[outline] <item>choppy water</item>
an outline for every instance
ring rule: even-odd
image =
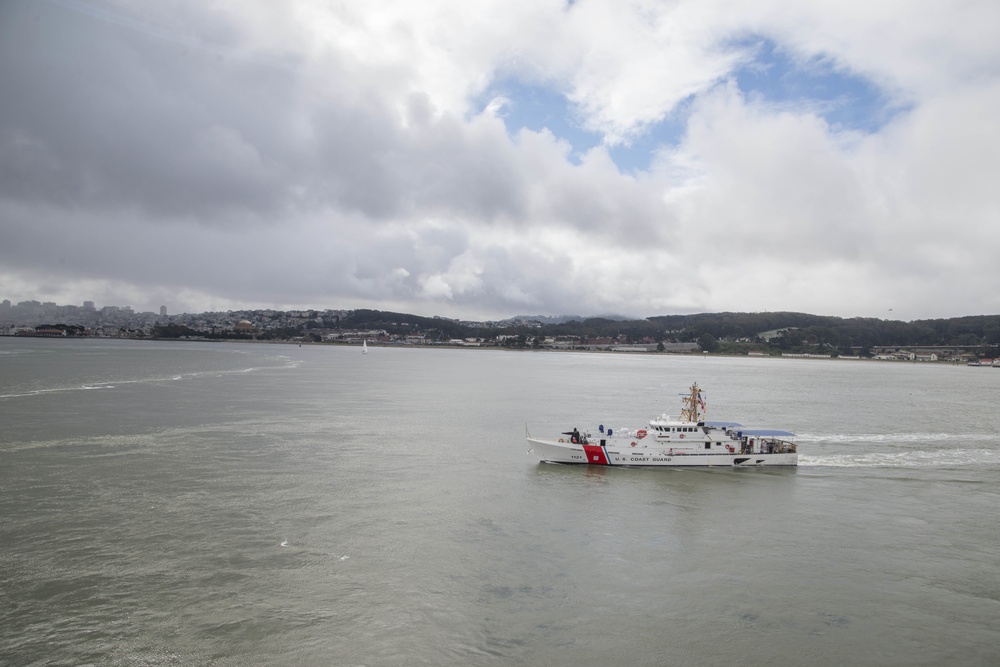
[[[555,664],[559,665],[780,664],[994,665],[1000,662],[1000,413],[1000,370],[939,365],[455,350],[356,349],[343,347],[0,339],[0,663],[12,665],[244,665]],[[526,453],[525,428],[538,435],[592,425],[634,426],[664,411],[677,412],[679,393],[697,379],[709,398],[710,417],[788,429],[800,433],[800,466],[793,470],[644,470],[540,465]]]

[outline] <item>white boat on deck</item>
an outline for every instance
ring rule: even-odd
[[[665,414],[651,420],[645,428],[617,430],[598,425],[596,434],[573,429],[554,439],[543,439],[526,436],[531,448],[528,452],[538,455],[542,462],[621,466],[650,466],[673,467],[700,466],[797,466],[795,434],[783,430],[748,428],[736,422],[704,421],[705,402],[696,382],[682,398],[683,409],[678,419],[672,419]]]

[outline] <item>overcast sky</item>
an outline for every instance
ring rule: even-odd
[[[370,308],[475,319],[530,314],[619,314],[638,317],[691,312],[789,310],[828,315],[913,319],[1000,313],[1000,2],[932,0],[753,0],[562,0],[216,0],[0,0],[0,299],[109,304],[170,313],[248,308]]]

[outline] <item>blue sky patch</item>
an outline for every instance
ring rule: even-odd
[[[578,165],[580,154],[601,143],[601,138],[599,134],[585,130],[577,123],[567,100],[561,93],[546,87],[521,83],[514,79],[508,79],[498,82],[485,93],[479,106],[483,107],[496,97],[501,96],[509,100],[499,114],[503,119],[510,135],[524,128],[537,132],[546,128],[555,136],[568,142],[573,146],[573,154],[570,159]]]
[[[508,132],[512,135],[523,128],[538,132],[546,128],[555,136],[571,144],[572,148],[570,159],[574,164],[579,164],[582,154],[602,143],[602,136],[598,133],[586,130],[577,119],[571,105],[562,94],[544,86],[521,83],[513,79],[506,79],[495,84],[480,99],[479,108],[484,108],[492,99],[501,96],[510,100],[499,115],[504,119]],[[687,103],[670,113],[668,118],[647,128],[641,135],[634,137],[631,144],[610,147],[609,152],[619,169],[625,172],[648,169],[654,151],[658,146],[678,144],[686,129]]]
[[[759,99],[768,103],[798,107],[805,106],[824,119],[833,129],[855,131],[867,134],[878,131],[902,109],[893,105],[873,81],[838,68],[835,63],[826,58],[816,57],[803,61],[796,59],[769,39],[751,38],[737,43],[740,47],[753,50],[754,58],[733,75],[740,90],[750,99]]]
[[[751,53],[752,57],[730,76],[747,99],[814,113],[822,118],[836,131],[850,131],[868,134],[879,130],[904,108],[896,105],[870,80],[837,67],[833,61],[819,56],[803,61],[782,49],[771,40],[754,36],[733,43],[733,47]],[[552,88],[508,78],[496,82],[481,98],[479,108],[484,108],[494,97],[502,96],[510,100],[500,114],[512,135],[524,127],[535,132],[546,128],[557,137],[570,143],[573,148],[570,159],[578,164],[582,153],[601,144],[601,135],[583,128],[563,94]],[[661,122],[648,126],[641,134],[632,138],[630,144],[610,147],[609,153],[621,171],[628,173],[648,169],[655,150],[678,145],[686,132],[692,97],[670,111]]]

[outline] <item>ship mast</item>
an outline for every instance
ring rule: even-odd
[[[700,390],[695,382],[691,387],[689,393],[683,396],[682,401],[683,408],[680,415],[681,421],[686,421],[696,423],[700,421],[705,415],[705,405],[700,395]],[[699,404],[703,413],[699,415]]]

